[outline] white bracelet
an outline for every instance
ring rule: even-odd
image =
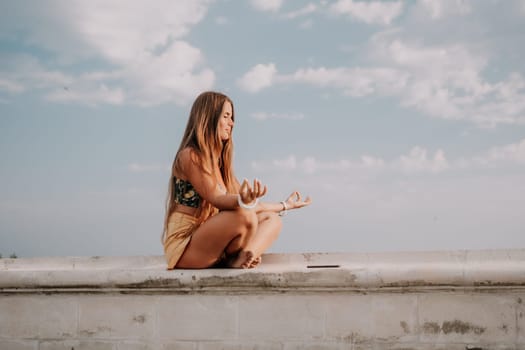
[[[239,206],[245,209],[249,210],[255,208],[258,203],[258,198],[256,198],[253,204],[249,204],[249,205],[244,203],[241,198],[240,194],[239,194],[237,199]]]
[[[279,216],[281,216],[281,217],[285,215],[286,215],[288,209],[285,201],[281,201],[280,203],[282,204],[284,209],[283,210],[279,212]]]

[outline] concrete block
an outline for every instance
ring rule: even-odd
[[[520,295],[516,297],[517,308],[516,306],[516,314],[517,328],[518,336],[517,338],[518,344],[522,345],[523,349],[525,349],[525,295]]]
[[[357,344],[348,344],[343,347],[344,350],[376,350],[374,343],[361,343]],[[405,350],[425,350],[427,349],[417,348],[410,348],[406,349],[402,349]],[[378,349],[384,350],[380,347]],[[388,349],[383,349],[386,350]]]
[[[273,342],[269,341],[265,342],[260,342],[240,341],[236,342],[228,341],[226,342],[201,342],[198,346],[198,350],[283,350],[283,345],[278,342]]]
[[[408,254],[401,252],[389,252],[373,253],[369,254],[368,278],[370,285],[389,287],[419,287],[431,284],[458,285],[463,284],[464,277],[462,268],[465,258],[465,252],[461,251],[434,252],[428,251],[421,251]]]
[[[419,322],[420,338],[423,342],[438,343],[471,343],[506,344],[513,343],[517,336],[515,298],[509,295],[493,294],[467,294],[433,293],[419,295]]]
[[[418,300],[416,295],[412,294],[377,294],[371,296],[371,312],[372,332],[375,341],[404,342],[408,342],[417,341],[419,337],[418,332]]]
[[[70,340],[66,340],[58,341],[55,340],[51,341],[41,341],[39,345],[39,350],[115,350],[115,346],[113,343],[97,341],[86,341]]]
[[[341,350],[352,349],[351,344],[334,343],[326,342],[309,342],[305,343],[286,343],[283,350]]]
[[[0,339],[0,349],[4,350],[36,350],[38,349],[38,345],[37,341],[33,341],[11,340],[4,340]]]
[[[159,350],[163,349],[162,345],[158,342],[154,340],[150,340],[148,341],[119,341],[116,345],[116,350]],[[185,349],[183,350],[189,349],[187,348],[181,347],[181,349]]]
[[[419,336],[417,330],[418,325],[417,318],[417,297],[412,294],[385,294],[363,295],[349,294],[345,295],[332,296],[326,299],[327,304],[326,335],[329,339],[340,339],[347,343],[359,343],[373,341],[417,341]]]
[[[291,340],[314,340],[324,337],[324,325],[325,319],[324,302],[327,296],[315,295],[289,295],[269,295],[241,296],[239,302],[239,338],[244,340],[255,339],[271,339],[277,341],[282,339]]]
[[[79,334],[81,337],[96,338],[113,338],[136,339],[153,338],[156,332],[155,325],[155,300],[150,296],[100,296],[93,295],[89,296],[83,296],[79,301]]]
[[[356,344],[350,349],[355,350],[468,350],[465,343],[449,344],[409,343],[375,343],[373,344]],[[490,348],[482,348],[482,350],[494,350],[496,349]]]
[[[177,295],[173,296],[158,296],[156,310],[158,318],[159,337],[165,341],[198,340],[202,341],[211,340],[227,340],[236,339],[238,332],[238,308],[236,297],[225,295]]]
[[[349,344],[369,341],[373,340],[375,336],[373,332],[373,310],[372,297],[368,295],[349,294],[347,295],[333,295],[324,298],[326,313],[326,339],[332,339],[339,340]]]
[[[442,344],[420,343],[376,343],[372,344],[356,344],[350,349],[355,350],[522,350],[521,348],[517,348],[512,345],[504,345],[492,344],[488,345],[484,344],[476,344],[456,343]]]
[[[193,342],[184,342],[180,341],[182,342],[174,342],[168,343],[163,345],[161,349],[164,350],[197,350],[197,343]]]
[[[70,297],[61,296],[27,295],[29,296],[17,295],[19,296],[0,297],[0,337],[26,339],[35,339],[50,338],[54,339],[69,338],[76,335],[78,314],[77,305],[76,301]]]
[[[497,286],[502,284],[500,283],[520,285],[525,278],[525,250],[487,250],[485,251],[467,251],[467,257],[464,271],[466,283],[482,287],[485,286]]]
[[[265,268],[276,264],[281,270],[283,266],[288,266],[293,265],[295,269],[300,269],[305,267],[308,265],[331,265],[350,266],[354,267],[359,266],[364,266],[368,260],[368,254],[364,253],[354,253],[350,254],[344,253],[337,253],[332,252],[328,253],[289,253],[285,254],[275,253],[268,253],[263,255],[262,260],[261,268]]]
[[[55,259],[47,264],[44,260],[8,262],[0,274],[0,350],[158,350],[272,349],[283,350],[305,349],[338,350],[462,350],[478,348],[496,350],[525,350],[525,248],[514,251],[408,253],[358,255],[306,254],[270,257],[257,269],[248,271],[220,269],[166,271],[163,259],[121,258]],[[338,269],[321,268],[325,265],[341,265]],[[65,288],[73,293],[56,293]]]

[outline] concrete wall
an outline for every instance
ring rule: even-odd
[[[496,251],[418,252],[373,254],[271,254],[263,256],[263,264],[255,270],[232,270],[222,269],[165,271],[163,257],[0,259],[0,349],[62,349],[66,350],[175,349],[213,350],[218,349],[399,349],[525,349],[525,250]]]

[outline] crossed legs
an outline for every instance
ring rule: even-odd
[[[217,263],[223,254],[229,257],[228,266],[238,268],[250,268],[257,265],[263,252],[267,250],[277,237],[281,229],[282,225],[280,218],[275,212],[264,212],[257,214],[253,211],[239,208],[235,210],[221,212],[210,218],[200,225],[194,233],[185,251],[175,267],[182,268],[205,268],[210,267]]]

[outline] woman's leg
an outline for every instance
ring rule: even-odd
[[[200,225],[193,234],[191,239],[183,254],[175,267],[182,268],[206,268],[215,264],[219,259],[223,253],[244,255],[241,251],[246,247],[257,230],[258,226],[258,218],[255,212],[243,209],[228,211],[223,211],[210,218]]]
[[[278,236],[282,227],[282,223],[281,219],[276,213],[270,212],[263,212],[256,215],[258,223],[256,232],[248,238],[245,245],[241,249],[238,258],[232,263],[232,267],[238,267],[249,268],[257,266],[261,261],[261,255],[268,249]]]

